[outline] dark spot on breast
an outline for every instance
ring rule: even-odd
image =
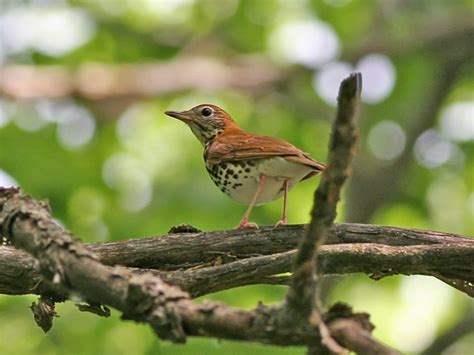
[[[239,169],[238,172],[238,174],[241,174],[243,172],[242,169]]]
[[[248,173],[250,172],[250,168],[245,168],[245,172]]]
[[[225,163],[224,163],[221,165],[222,169],[226,169],[227,168],[227,164]]]
[[[206,168],[211,177],[212,178],[218,177],[217,176],[217,169],[214,165],[212,168],[209,168],[207,165]]]
[[[233,177],[234,179],[238,179],[239,177],[239,175],[238,174],[234,174]]]
[[[248,178],[248,175],[244,175],[243,178],[246,179]]]
[[[250,160],[246,162],[248,163],[247,164],[250,166],[255,166],[255,162],[251,160]]]
[[[231,174],[230,175],[234,174],[234,171],[232,169],[228,169],[227,174]]]

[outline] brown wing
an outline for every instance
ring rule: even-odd
[[[207,147],[205,152],[207,160],[210,164],[215,164],[230,161],[239,161],[253,159],[266,158],[274,156],[281,156],[292,162],[306,165],[314,169],[314,173],[310,173],[306,178],[313,176],[324,170],[325,165],[313,159],[307,154],[289,143],[279,139],[245,132],[238,132],[238,134],[230,134],[219,136]]]

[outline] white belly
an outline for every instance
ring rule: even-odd
[[[309,167],[304,165],[291,162],[279,157],[257,160],[255,165],[247,165],[240,167],[231,166],[232,170],[239,173],[236,175],[231,174],[227,176],[225,186],[222,186],[222,181],[218,184],[212,174],[211,177],[221,189],[225,193],[234,200],[241,203],[246,204],[250,203],[257,189],[259,182],[259,176],[264,175],[266,180],[256,200],[256,205],[268,203],[275,200],[283,196],[284,192],[284,183],[286,179],[289,179],[288,189],[290,189],[305,176],[313,170]],[[225,176],[225,169],[222,175]]]

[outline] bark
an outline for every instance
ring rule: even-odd
[[[320,184],[315,192],[310,224],[298,248],[293,269],[293,276],[286,298],[284,318],[289,322],[299,318],[303,324],[308,322],[308,318],[320,318],[316,295],[317,287],[317,258],[321,245],[325,242],[329,229],[333,223],[336,215],[336,209],[343,183],[349,175],[351,163],[358,136],[356,124],[358,118],[362,80],[361,73],[351,75],[341,83],[338,99],[338,108],[332,131],[333,132],[329,146],[328,166],[323,172]],[[332,343],[331,339],[323,336],[323,341],[332,352],[341,352]],[[324,328],[324,324],[320,320],[317,325]]]
[[[153,269],[171,283],[182,287],[195,297],[222,290],[245,285],[261,283],[276,284],[288,284],[288,276],[274,276],[290,272],[299,239],[304,234],[304,225],[273,229],[267,228],[261,230],[227,231],[189,234],[178,234],[87,245],[101,263],[112,266],[119,265],[135,268],[135,272]],[[330,229],[328,244],[321,246],[319,253],[319,268],[325,275],[361,272],[371,275],[386,276],[400,274],[435,275],[474,283],[474,239],[445,233],[366,225],[339,224]],[[13,246],[0,246],[0,294],[45,294],[50,288],[42,277],[35,259]]]
[[[71,291],[82,296],[84,300],[94,305],[101,304],[115,308],[123,312],[123,318],[148,323],[161,338],[183,343],[188,335],[205,336],[238,340],[255,341],[280,345],[310,345],[314,348],[324,349],[319,333],[311,327],[299,327],[295,328],[279,322],[280,307],[270,307],[262,305],[251,311],[237,309],[215,302],[194,303],[188,294],[177,287],[169,285],[160,277],[151,273],[139,274],[120,266],[111,268],[103,265],[91,251],[53,221],[46,204],[19,194],[18,190],[0,188],[0,221],[2,236],[19,248],[23,249],[36,258],[38,269],[56,290]],[[372,328],[367,315],[354,313],[346,306],[338,305],[324,314],[330,333],[334,324],[341,319],[353,320],[352,326],[344,330],[336,327],[335,336],[344,339],[350,336],[345,333],[359,333],[363,336],[367,336]],[[345,340],[349,349],[357,346]],[[372,340],[389,353],[392,351]],[[54,314],[54,307],[50,306],[48,311],[52,311],[51,318]],[[35,311],[35,317],[39,312],[44,317],[45,312]],[[48,319],[40,321],[48,326]]]

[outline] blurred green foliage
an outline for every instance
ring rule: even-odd
[[[474,69],[471,61],[445,95],[414,146],[405,146],[420,107],[434,85],[441,65],[449,64],[451,53],[443,53],[443,43],[436,45],[436,31],[427,37],[420,24],[442,32],[457,23],[457,16],[473,15],[472,1],[399,1],[387,2],[348,0],[233,0],[215,1],[141,0],[1,1],[0,21],[19,21],[21,11],[41,16],[36,10],[59,12],[59,18],[73,10],[88,19],[76,31],[90,31],[90,36],[73,49],[53,53],[31,45],[8,51],[7,40],[16,43],[29,34],[1,31],[4,49],[0,51],[4,64],[61,65],[72,70],[91,62],[116,64],[172,61],[181,56],[212,56],[224,62],[259,56],[269,59],[284,75],[284,80],[258,91],[231,89],[205,89],[206,77],[196,78],[196,89],[150,97],[120,98],[107,102],[78,96],[57,99],[21,100],[0,96],[0,177],[5,184],[11,178],[27,193],[50,202],[56,219],[84,241],[93,242],[163,234],[173,225],[186,222],[205,230],[227,229],[236,225],[245,209],[221,194],[208,177],[202,163],[202,147],[184,125],[163,115],[166,109],[183,110],[204,102],[213,102],[228,110],[245,129],[288,140],[324,162],[335,108],[315,84],[332,62],[356,67],[361,56],[386,53],[390,65],[382,70],[394,70],[393,86],[377,101],[366,100],[361,119],[360,157],[374,169],[387,169],[400,158],[397,148],[411,150],[398,194],[376,210],[368,222],[399,226],[434,229],[470,235],[474,234]],[[121,321],[116,311],[109,320],[78,312],[71,302],[57,305],[60,316],[47,336],[35,325],[28,307],[35,297],[0,296],[0,354],[286,354],[304,354],[304,348],[286,348],[203,339],[189,339],[186,347],[159,341],[147,327]],[[406,352],[419,352],[439,334],[447,330],[474,306],[465,296],[434,279],[423,277],[392,277],[375,282],[360,274],[337,278],[326,302],[341,300],[353,305],[356,311],[369,311],[376,326],[375,337]],[[299,60],[295,53],[302,48],[282,42],[275,33],[289,23],[300,21],[314,23],[317,29],[329,28],[337,40],[338,50],[322,64],[317,56],[332,44],[323,41],[317,52],[300,54],[313,56],[314,66]],[[276,286],[250,286],[203,297],[221,300],[236,307],[252,308],[260,301],[277,304],[284,298],[285,288]],[[289,196],[289,223],[307,223],[313,192],[318,183],[317,178],[300,184]],[[281,200],[255,209],[252,219],[265,226],[279,219]],[[386,121],[396,124],[399,140],[393,140],[396,132],[387,131],[387,140],[368,139],[373,128]],[[73,41],[75,34],[65,40],[61,30],[45,33],[36,27],[39,34],[34,40]],[[87,136],[86,116],[74,127],[66,113],[70,111],[92,117],[92,132]],[[450,350],[453,355],[474,347],[473,333]],[[377,75],[368,70],[368,88],[377,89]],[[342,200],[337,219],[342,222],[348,205]],[[122,108],[110,115],[103,107],[115,105]],[[390,159],[376,158],[379,151],[394,156]],[[370,50],[370,39],[374,37],[379,45]],[[75,134],[85,138],[81,144],[75,144]],[[370,194],[371,186],[356,186]],[[434,49],[422,41],[435,42]],[[53,116],[64,111],[61,120]],[[367,208],[361,200],[358,208]]]

